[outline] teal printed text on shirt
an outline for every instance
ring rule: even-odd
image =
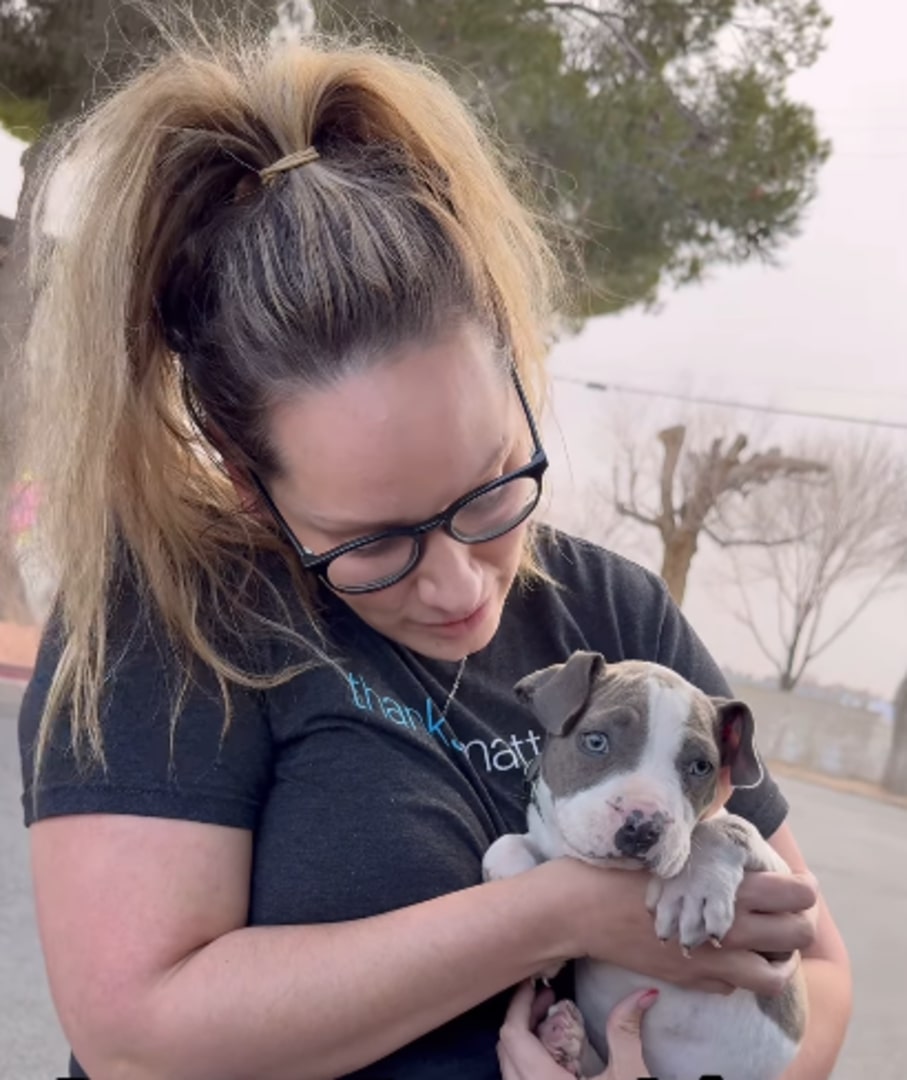
[[[439,739],[444,746],[463,753],[476,765],[483,767],[486,772],[505,772],[516,768],[523,772],[540,751],[541,739],[539,734],[529,728],[526,732],[487,740],[476,738],[465,743],[456,736],[450,724],[435,704],[431,697],[427,695],[422,708],[404,705],[389,695],[381,695],[360,676],[350,673],[347,677],[352,703],[358,709],[414,731],[424,731],[429,737]]]

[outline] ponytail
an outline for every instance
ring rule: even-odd
[[[105,621],[117,563],[125,557],[175,644],[216,671],[229,717],[228,685],[271,686],[301,671],[301,663],[263,674],[237,664],[217,648],[198,599],[244,626],[263,620],[235,583],[257,577],[256,553],[268,547],[286,555],[278,539],[246,509],[192,414],[235,464],[268,473],[277,468],[267,437],[267,411],[290,388],[324,384],[350,367],[352,356],[374,355],[462,316],[484,324],[513,357],[532,398],[538,401],[555,266],[534,218],[510,188],[509,168],[445,81],[423,66],[363,47],[340,48],[320,43],[274,45],[262,40],[171,48],[58,140],[35,200],[32,225],[35,307],[25,353],[31,388],[28,464],[42,495],[44,542],[60,583],[58,612],[65,645],[42,722],[38,762],[55,712],[67,701],[74,743],[104,761],[97,704],[106,662]],[[311,148],[303,165],[274,172],[270,166]],[[284,609],[282,632],[306,645]]]

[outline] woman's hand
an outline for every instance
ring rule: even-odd
[[[795,949],[802,952],[810,947],[815,940],[818,926],[818,884],[815,876],[808,872],[788,875],[764,871],[746,873],[737,894],[737,913],[735,921],[724,942],[727,947],[752,949],[761,953],[787,953]]]
[[[503,1080],[574,1080],[575,1074],[557,1064],[534,1032],[553,1001],[553,993],[547,989],[536,994],[530,980],[520,985],[512,1000],[500,1033],[498,1055]],[[637,1080],[650,1074],[643,1060],[640,1029],[643,1013],[657,1000],[657,990],[636,991],[616,1005],[608,1018],[606,1028],[610,1057],[608,1068],[590,1080]]]
[[[747,873],[737,895],[735,922],[719,950],[707,943],[685,957],[676,941],[663,944],[656,939],[652,918],[644,903],[649,876],[643,871],[598,869],[567,857],[543,865],[561,877],[562,894],[561,915],[567,939],[567,955],[592,957],[677,985],[723,994],[739,987],[770,996],[780,993],[799,966],[799,951],[808,948],[815,938],[817,890],[813,876],[755,872]],[[762,953],[783,958],[769,960]]]

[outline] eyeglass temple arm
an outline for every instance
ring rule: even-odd
[[[542,449],[542,439],[536,421],[517,368],[515,361],[511,360],[509,366],[512,379],[527,419],[536,450]]]

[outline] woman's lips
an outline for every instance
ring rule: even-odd
[[[486,600],[470,613],[461,618],[443,622],[422,624],[432,633],[453,637],[469,633],[483,620],[488,608],[488,601]]]

